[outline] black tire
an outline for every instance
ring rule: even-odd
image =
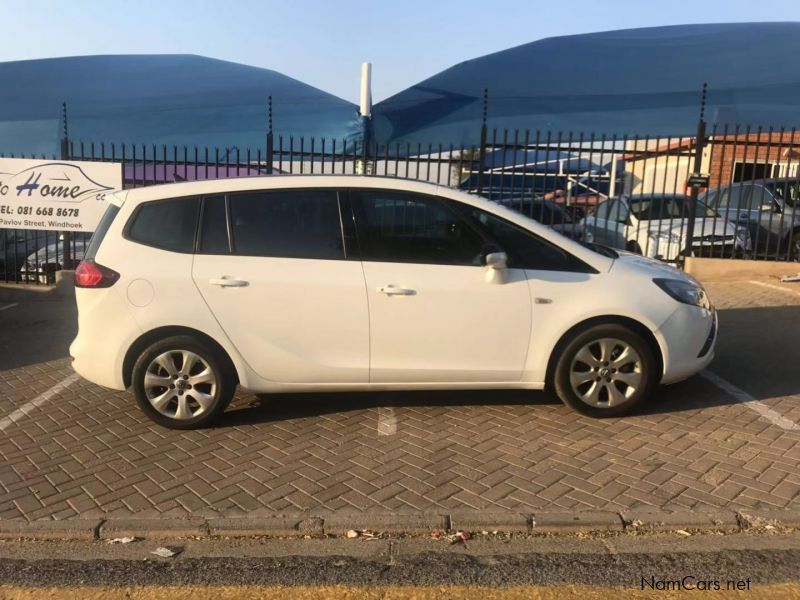
[[[791,237],[791,242],[786,244],[789,246],[787,252],[789,261],[800,262],[800,231],[793,233]]]
[[[629,414],[640,404],[648,398],[660,379],[658,364],[650,344],[634,331],[622,325],[612,324],[602,324],[578,332],[562,346],[553,374],[553,386],[557,396],[569,407],[585,415],[596,418],[618,417]],[[640,384],[636,386],[634,392],[622,402],[613,406],[593,406],[583,401],[573,389],[570,379],[573,362],[580,350],[600,339],[612,339],[621,341],[631,346],[639,356],[640,370],[636,372],[641,375]],[[603,393],[608,402],[609,392],[607,388],[599,397],[601,405]],[[627,391],[627,384],[611,382],[619,390],[621,385]],[[597,386],[607,386],[603,381]],[[587,388],[594,384],[589,380]]]
[[[185,430],[207,427],[215,422],[225,410],[232,399],[237,385],[237,378],[229,359],[218,350],[209,344],[189,335],[176,335],[157,341],[144,350],[135,362],[132,373],[132,384],[134,395],[142,411],[153,421],[167,428]],[[145,375],[155,359],[164,353],[175,352],[176,356],[181,350],[193,353],[205,362],[215,376],[215,385],[205,384],[196,384],[196,390],[212,397],[205,408],[195,416],[184,418],[176,418],[158,411],[150,401],[145,383]],[[200,404],[193,399],[191,387],[180,395],[186,394],[186,400],[195,410],[199,410]],[[169,402],[177,407],[178,398],[175,398]],[[165,370],[161,375],[167,377]]]

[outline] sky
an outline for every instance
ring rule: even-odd
[[[459,62],[547,37],[620,29],[678,24],[762,21],[800,21],[800,0],[671,0],[663,3],[650,0],[398,0],[226,0],[1,0],[0,61],[97,54],[190,53],[272,69],[356,103],[358,99],[361,61],[373,62],[373,98],[375,103]]]

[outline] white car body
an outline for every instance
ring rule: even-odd
[[[669,262],[675,262],[685,250],[689,219],[676,216],[671,218],[639,218],[629,209],[630,203],[639,200],[662,199],[659,195],[642,195],[638,196],[623,196],[609,199],[599,204],[592,213],[584,217],[576,227],[577,231],[584,231],[586,241],[624,250],[635,250],[646,256]],[[734,253],[741,253],[750,249],[750,243],[745,229],[738,228],[728,220],[718,215],[694,218],[693,250],[703,256],[731,257]],[[688,197],[675,197],[688,202]]]
[[[591,320],[612,320],[640,328],[656,347],[662,383],[673,383],[696,373],[712,360],[717,318],[712,306],[692,306],[676,301],[651,281],[655,276],[694,282],[680,271],[642,257],[624,254],[615,259],[595,252],[518,213],[481,198],[443,187],[397,179],[350,176],[290,176],[179,183],[121,191],[108,200],[120,208],[93,259],[119,273],[119,281],[104,289],[76,289],[80,330],[70,349],[75,370],[87,380],[119,391],[131,385],[132,347],[157,331],[195,333],[218,343],[234,365],[240,385],[257,393],[353,390],[518,388],[543,389],[554,350],[569,331]],[[375,189],[408,192],[480,209],[521,227],[589,266],[591,272],[583,272],[352,260],[326,260],[172,252],[131,241],[124,229],[139,206],[159,199],[244,192],[251,190],[297,190],[309,188],[343,190]]]

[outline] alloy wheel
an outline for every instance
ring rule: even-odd
[[[569,380],[573,391],[581,401],[590,406],[600,408],[607,408],[620,405],[632,397],[642,385],[643,378],[641,357],[631,344],[615,338],[601,338],[585,344],[574,356],[570,367]]]
[[[183,420],[197,417],[211,408],[217,391],[217,375],[206,360],[197,354],[187,350],[171,350],[156,356],[147,367],[144,378],[144,388],[146,396],[153,408],[163,415],[173,419]]]

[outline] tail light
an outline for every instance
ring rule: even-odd
[[[75,286],[82,288],[107,288],[112,286],[119,278],[120,274],[113,270],[96,263],[91,260],[83,260],[75,270],[74,277]]]

